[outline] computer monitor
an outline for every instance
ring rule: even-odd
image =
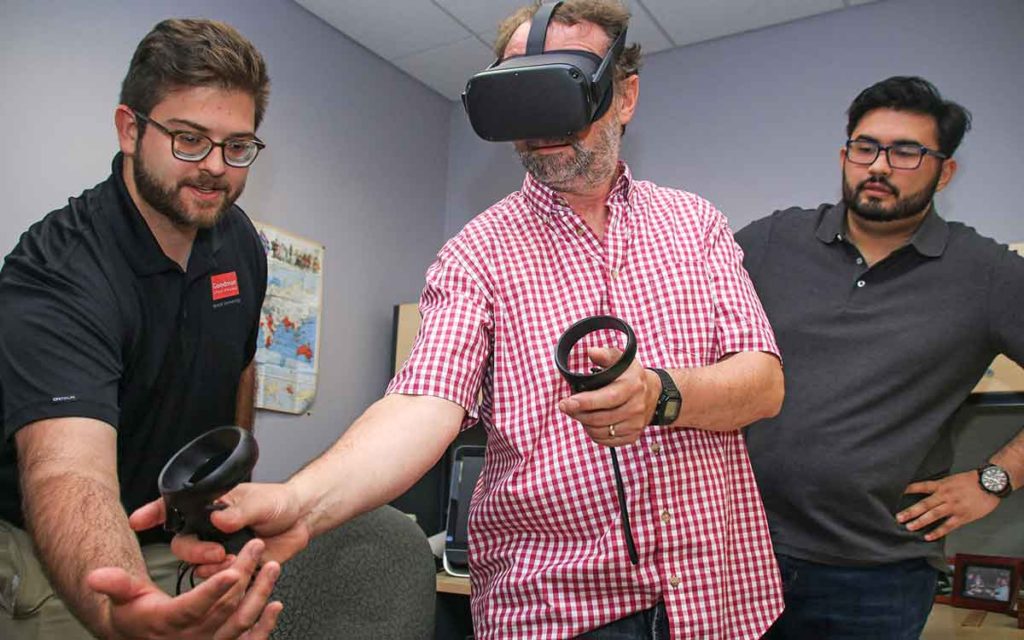
[[[468,517],[472,495],[483,466],[485,447],[470,445],[466,445],[455,448],[452,457],[451,479],[446,524],[446,533],[443,563],[445,571],[453,575],[468,576]]]

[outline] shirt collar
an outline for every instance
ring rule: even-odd
[[[521,191],[531,209],[537,213],[546,215],[557,214],[571,214],[572,210],[562,196],[556,191],[538,181],[528,172],[525,177]],[[618,175],[611,188],[605,202],[610,205],[616,202],[628,202],[633,188],[633,180],[631,172],[627,164],[620,160],[618,164]]]
[[[942,255],[945,249],[949,235],[948,225],[944,219],[939,216],[933,203],[930,210],[912,237],[909,244],[922,255],[928,257],[938,257]],[[816,237],[826,244],[842,240],[846,237],[846,204],[841,202],[827,207],[821,217],[816,232]]]
[[[133,270],[138,276],[149,276],[169,270],[179,270],[178,265],[165,254],[129,194],[123,176],[123,154],[119,152],[112,161],[112,173],[107,182],[112,185],[115,195],[113,201],[107,198],[108,203],[113,205],[111,215],[107,216],[117,241]],[[216,265],[214,255],[221,245],[221,235],[217,229],[223,221],[213,228],[199,230],[194,241],[188,265],[190,274],[198,275],[207,272]]]

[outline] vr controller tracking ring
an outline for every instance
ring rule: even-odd
[[[604,315],[585,318],[569,327],[559,339],[555,354],[555,361],[559,371],[569,384],[574,393],[598,389],[608,385],[628,369],[635,357],[637,345],[634,332],[628,324],[614,316]],[[616,330],[626,335],[627,343],[621,358],[610,367],[590,374],[577,374],[569,368],[568,359],[573,347],[584,337],[596,331],[605,329]]]
[[[598,389],[608,385],[626,371],[636,357],[636,339],[632,328],[619,318],[607,315],[588,317],[570,326],[559,339],[555,352],[555,360],[557,368],[574,393]],[[607,329],[616,330],[626,335],[627,344],[620,359],[606,369],[597,370],[591,374],[577,374],[570,370],[568,363],[568,357],[574,346],[585,336],[597,331]],[[630,561],[635,567],[639,561],[634,539],[632,533],[624,487],[621,475],[616,449],[610,448],[613,470],[615,478],[617,499],[622,517],[622,526]],[[609,429],[609,433],[614,437],[613,424]]]

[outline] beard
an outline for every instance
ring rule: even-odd
[[[912,218],[925,210],[932,202],[941,174],[938,170],[932,181],[920,191],[903,196],[898,188],[893,185],[883,176],[873,177],[863,181],[854,188],[843,175],[843,198],[848,210],[863,219],[875,222],[890,222]],[[889,205],[884,205],[878,200],[870,196],[862,199],[863,190],[868,184],[882,185],[889,189],[895,198],[895,202]]]
[[[244,186],[244,181],[239,187],[232,191],[230,184],[226,179],[213,177],[201,171],[198,177],[181,179],[172,188],[165,185],[148,169],[143,158],[140,139],[136,145],[136,151],[133,161],[133,177],[140,197],[156,211],[167,218],[175,225],[181,227],[209,228],[214,227],[225,211],[232,206],[240,195]],[[209,202],[188,202],[182,191],[187,187],[220,190],[224,196],[217,201]]]
[[[556,191],[565,192],[579,192],[610,179],[617,169],[621,126],[616,118],[611,118],[594,131],[593,147],[587,148],[577,136],[544,142],[563,142],[571,146],[572,154],[563,152],[548,154],[538,153],[527,142],[516,148],[522,165],[537,181]]]

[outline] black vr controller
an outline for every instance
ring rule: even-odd
[[[195,534],[202,540],[222,543],[228,553],[238,554],[247,541],[255,536],[247,527],[229,535],[217,529],[210,521],[210,512],[223,508],[216,500],[248,478],[258,458],[258,448],[252,433],[235,425],[217,428],[192,440],[174,455],[165,465],[158,478],[158,487],[164,501],[166,513],[164,529],[174,533]]]
[[[569,384],[574,393],[599,389],[611,383],[626,371],[635,358],[637,345],[634,332],[628,324],[616,317],[604,315],[588,317],[570,326],[559,339],[555,353],[556,367]],[[573,372],[569,367],[568,359],[573,347],[584,337],[598,330],[616,330],[626,335],[627,344],[621,357],[612,365],[605,369],[594,369],[591,374],[581,374]],[[633,565],[638,565],[638,556],[632,534],[624,488],[615,448],[610,448],[612,463],[616,484],[616,492],[622,518],[622,526],[630,560]]]

